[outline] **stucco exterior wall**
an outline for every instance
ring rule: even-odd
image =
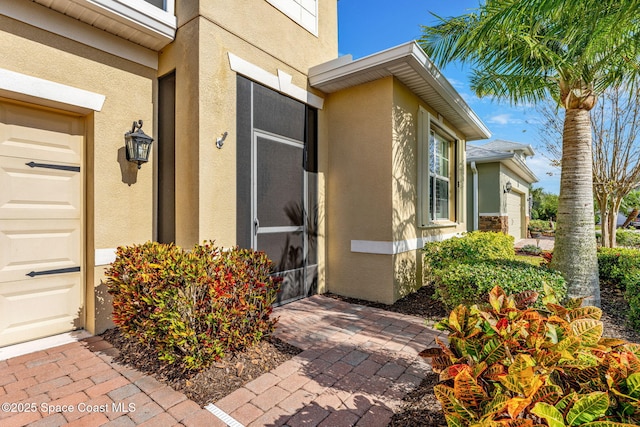
[[[124,133],[130,129],[134,120],[143,119],[144,131],[152,136],[154,132],[153,97],[156,71],[24,24],[0,15],[0,54],[3,68],[27,75],[105,95],[106,99],[101,111],[84,116],[86,129],[85,156],[82,168],[85,179],[84,204],[85,208],[83,245],[86,256],[84,268],[86,311],[85,329],[96,333],[95,313],[109,311],[109,302],[95,296],[103,268],[95,265],[96,250],[115,248],[119,245],[141,243],[152,239],[153,215],[153,168],[150,163],[138,170],[135,164],[126,161],[124,149]],[[107,308],[100,308],[105,303]]]
[[[392,76],[330,94],[326,102],[330,124],[327,210],[328,290],[341,294],[390,304],[423,285],[421,243],[427,240],[440,240],[465,231],[464,205],[459,207],[457,221],[445,226],[419,228],[416,217],[418,172],[418,113],[421,106],[436,117],[438,113]],[[464,156],[458,160],[462,166],[457,169],[458,179],[464,182]],[[464,203],[464,194],[452,195],[458,203]],[[353,244],[362,245],[352,249]],[[462,141],[462,135],[455,135]]]
[[[476,167],[478,175],[478,213],[482,216],[486,216],[499,217],[501,212],[506,215],[506,205],[502,206],[503,203],[499,189],[501,184],[500,169],[500,164],[496,162],[494,163],[477,163]],[[467,202],[467,231],[473,231],[473,173],[469,165],[467,168]]]
[[[325,104],[330,124],[328,156],[326,217],[327,229],[327,289],[345,296],[362,297],[366,294],[372,300],[388,302],[393,299],[393,266],[391,256],[351,252],[351,240],[391,241],[393,217],[392,192],[392,116],[393,78],[386,78],[331,94],[326,100]]]
[[[508,232],[508,222],[507,196],[504,192],[507,182],[511,182],[512,190],[522,197],[525,212],[523,226],[525,231],[529,220],[528,200],[530,192],[530,183],[504,164],[497,162],[480,163],[476,165],[478,172],[478,196],[479,230],[486,230]],[[467,188],[468,205],[467,210],[469,220],[467,226],[468,231],[473,230],[473,199],[472,176],[471,167],[466,167],[469,178]]]
[[[242,0],[229,7],[225,1],[199,1],[199,7],[195,7],[192,2],[177,2],[178,30],[176,40],[160,53],[159,75],[176,70],[176,224],[176,243],[182,246],[190,246],[206,239],[214,239],[222,246],[236,245],[236,151],[235,142],[236,120],[236,72],[230,68],[229,53],[248,61],[273,75],[277,75],[279,70],[291,75],[293,84],[308,90],[307,79],[308,67],[337,57],[337,6],[335,1],[319,1],[319,37],[310,33],[265,1]],[[228,136],[222,149],[215,148],[215,139],[228,131]],[[318,118],[321,124],[326,121],[320,109]],[[323,145],[324,134],[319,136],[319,146]],[[247,25],[248,22],[260,22],[260,25]]]
[[[506,166],[501,164],[500,167],[501,177],[501,181],[500,183],[502,187],[506,186],[507,182],[511,182],[512,189],[519,193],[524,194],[524,199],[527,200],[530,192],[530,184],[525,180],[515,173],[513,170]],[[528,217],[528,210],[527,215]]]
[[[151,161],[140,169],[125,159],[124,134],[135,120],[143,119],[145,132],[157,141],[157,78],[176,70],[176,243],[185,247],[211,238],[224,247],[236,245],[236,148],[235,144],[236,116],[236,72],[230,68],[229,52],[276,77],[280,71],[291,75],[291,84],[321,96],[319,92],[308,87],[307,72],[310,67],[337,57],[337,0],[318,1],[318,35],[311,34],[265,0],[238,0],[231,3],[221,0],[176,0],[178,27],[175,41],[158,52],[158,69],[152,69],[0,15],[0,68],[105,95],[106,100],[101,111],[84,115],[86,134],[85,156],[81,167],[84,178],[83,250],[85,262],[82,268],[86,291],[86,328],[95,334],[110,326],[110,299],[101,282],[115,247],[153,240],[156,217],[155,196],[164,189],[156,187],[157,170],[152,149]],[[318,115],[320,218],[325,218],[325,177],[328,167],[328,118],[321,109]],[[152,58],[157,53],[104,33],[112,48],[143,52]],[[324,291],[324,248],[325,223],[319,223],[319,292]],[[230,133],[222,149],[215,148],[215,140],[225,132]],[[60,16],[77,27],[85,25],[71,18]]]
[[[337,57],[337,0],[322,0],[318,2],[318,37],[296,23],[279,10],[266,1],[246,0],[233,0],[233,7],[229,7],[229,0],[200,0],[200,16],[215,26],[223,30],[229,38],[241,38],[245,44],[253,46],[280,62],[288,65],[292,70],[283,70],[291,74],[295,71],[299,74],[306,75],[310,67]],[[179,25],[192,17],[179,15]],[[293,81],[306,88],[306,80]]]

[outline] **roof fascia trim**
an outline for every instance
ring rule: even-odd
[[[353,61],[351,56],[342,57],[310,68],[309,73],[310,86],[315,87],[327,82],[341,79],[358,72],[396,62],[406,62],[446,100],[465,121],[477,129],[478,137],[467,137],[467,140],[489,139],[491,134],[486,126],[471,108],[467,104],[416,42],[412,41]]]

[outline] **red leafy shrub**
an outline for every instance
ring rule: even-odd
[[[581,300],[570,300],[563,306],[559,304],[551,288],[546,286],[545,309],[537,309],[532,306],[539,294],[529,291],[510,296],[497,286],[489,292],[489,304],[468,306],[460,305],[450,312],[449,317],[437,324],[435,328],[449,332],[447,345],[436,338],[439,347],[424,350],[420,355],[431,359],[433,371],[440,374],[440,383],[434,387],[434,394],[441,403],[449,427],[538,427],[546,426],[623,427],[640,425],[640,345],[603,337],[602,311],[597,307],[581,306]]]
[[[201,369],[227,353],[241,350],[256,343],[273,331],[276,321],[270,317],[280,282],[269,276],[272,263],[264,253],[238,247],[225,251],[208,242],[186,251],[174,245],[148,242],[144,244],[118,248],[116,259],[106,272],[108,292],[113,296],[113,321],[126,336],[133,337],[151,345],[157,350],[160,359],[173,363],[179,363],[186,369]]]

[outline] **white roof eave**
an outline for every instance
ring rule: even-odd
[[[475,157],[471,156],[467,156],[466,160],[468,165],[474,162],[478,164],[499,162],[507,166],[523,179],[530,183],[540,182],[538,178],[524,162],[516,160],[514,153],[506,153],[504,154],[500,154],[488,156]]]
[[[388,76],[393,76],[397,78],[412,90],[417,91],[419,85],[426,83],[447,107],[438,111],[444,117],[458,127],[468,141],[487,139],[492,135],[487,127],[468,105],[416,42],[413,41],[357,60],[352,60],[350,56],[338,58],[311,68],[309,72],[309,81],[311,86],[327,93],[334,92],[369,81],[373,81]],[[426,103],[431,104],[434,100],[422,98]]]

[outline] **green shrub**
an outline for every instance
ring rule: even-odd
[[[226,353],[240,350],[255,343],[273,331],[276,322],[270,316],[279,286],[269,275],[271,263],[264,253],[246,249],[234,248],[224,251],[209,242],[186,251],[174,245],[149,242],[144,244],[118,248],[116,259],[106,272],[108,292],[113,296],[113,321],[126,336],[136,338],[153,346],[161,359],[171,363],[179,363],[186,369],[201,369]]]
[[[540,220],[534,219],[529,221],[529,223],[528,227],[530,231],[535,232],[548,232],[553,231],[553,229],[550,225],[550,222],[546,220]]]
[[[602,284],[619,288],[625,292],[625,298],[630,308],[627,316],[628,320],[632,327],[636,328],[640,328],[640,250],[628,248],[599,248],[598,253],[599,275]]]
[[[491,259],[514,259],[515,255],[513,246],[515,241],[512,236],[502,233],[492,232],[474,231],[465,234],[461,237],[455,237],[441,241],[427,243],[424,248],[424,260],[427,271],[441,269],[452,262],[470,262]]]
[[[630,230],[619,229],[616,233],[616,241],[619,246],[640,248],[640,233]]]
[[[435,297],[443,303],[446,307],[451,308],[461,304],[470,304],[477,303],[485,299],[492,288],[497,285],[503,288],[505,292],[514,293],[525,291],[531,291],[542,292],[546,284],[562,297],[566,296],[566,282],[560,273],[549,269],[532,265],[524,262],[505,260],[489,260],[469,263],[452,264],[443,269],[434,271],[435,283]]]
[[[603,337],[602,311],[595,307],[580,307],[581,300],[573,300],[563,307],[547,286],[544,299],[546,310],[536,310],[531,307],[539,295],[533,291],[508,297],[503,290],[497,287],[489,292],[489,304],[456,307],[436,328],[448,332],[448,345],[435,338],[439,348],[430,348],[419,353],[423,357],[430,358],[433,371],[440,374],[440,383],[434,387],[434,394],[441,404],[448,425],[453,427],[480,426],[529,427],[548,425],[553,426],[623,427],[640,425],[640,345]]]
[[[531,244],[524,245],[521,249],[522,252],[527,254],[538,255],[542,253],[542,249],[539,246]]]

